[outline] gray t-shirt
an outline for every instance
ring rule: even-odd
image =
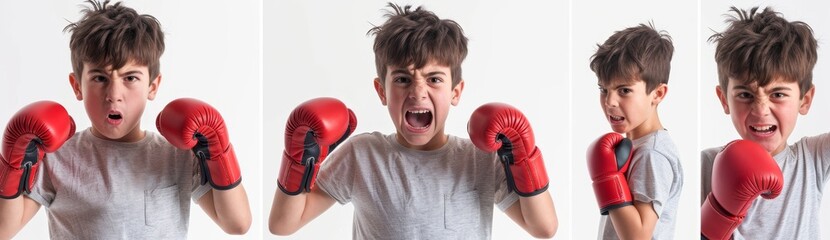
[[[683,183],[683,171],[680,163],[677,149],[666,130],[659,130],[633,141],[633,147],[634,151],[627,175],[627,179],[632,196],[635,201],[646,203],[652,203],[652,207],[659,219],[656,224],[651,239],[673,239],[679,201]],[[600,225],[600,233],[597,239],[619,239],[609,215],[601,216]]]
[[[777,198],[770,200],[759,197],[754,200],[743,221],[733,234],[734,239],[820,239],[820,224],[819,219],[823,187],[828,178],[830,167],[830,132],[821,135],[803,138],[774,156],[775,160],[782,172],[784,179],[783,191]],[[704,150],[700,153],[702,162],[701,205],[711,191],[711,177],[715,156],[724,147],[717,147]]]
[[[503,211],[519,199],[517,194],[508,191],[502,165],[493,154],[477,150],[470,140],[449,136],[448,143],[434,151],[422,151],[409,149],[399,144],[394,134],[386,135],[374,132],[356,135],[340,146],[327,158],[318,174],[317,186],[341,204],[354,203],[353,239],[490,239],[494,203]]]
[[[125,143],[103,140],[92,135],[91,128],[77,133],[56,152],[47,155],[41,166],[37,182],[28,196],[46,208],[51,239],[185,239],[187,231],[191,198],[195,201],[211,189],[208,185],[199,185],[200,177],[194,155],[191,151],[177,149],[171,145],[160,135],[147,131],[145,138],[137,142]]]

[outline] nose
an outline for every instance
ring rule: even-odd
[[[752,115],[761,117],[769,115],[771,111],[769,105],[768,99],[764,98],[758,98],[752,103],[751,110],[752,111],[750,111]]]
[[[604,97],[600,97],[602,98],[602,101],[606,108],[618,107],[618,96],[611,91],[609,91]]]
[[[113,81],[107,85],[106,94],[106,99],[107,101],[112,103],[117,102],[122,102],[123,100],[123,85],[118,83],[117,81]]]
[[[419,79],[420,80],[413,81],[413,82],[410,88],[409,95],[408,97],[411,99],[416,100],[426,99],[428,95],[428,87],[425,80]]]

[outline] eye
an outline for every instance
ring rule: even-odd
[[[432,77],[427,80],[431,83],[440,83],[445,81],[441,78],[437,77]]]
[[[627,95],[633,92],[633,90],[629,88],[621,88],[617,90],[621,96],[623,96]]]
[[[752,94],[751,94],[747,92],[741,92],[736,95],[736,97],[739,99],[749,99],[753,98]]]
[[[140,78],[139,78],[135,76],[128,76],[123,79],[128,82],[133,82],[140,81]]]
[[[771,98],[784,98],[788,96],[788,95],[784,93],[776,92],[771,94]]]
[[[107,82],[108,80],[105,76],[101,75],[94,75],[96,76],[92,76],[91,81],[96,82]]]
[[[405,77],[395,77],[393,80],[394,83],[405,84],[407,84],[411,82],[411,80],[409,78]]]

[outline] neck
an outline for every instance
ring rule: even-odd
[[[655,112],[653,115],[637,127],[626,133],[626,137],[632,140],[635,140],[659,130],[664,129],[659,118],[655,110]]]

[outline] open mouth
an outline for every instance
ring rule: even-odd
[[[777,130],[777,126],[775,125],[750,125],[749,128],[754,132],[760,133],[763,134],[768,134],[773,132]]]
[[[426,129],[431,125],[433,117],[431,110],[408,110],[405,114],[405,119],[408,125],[417,130]]]
[[[114,111],[110,111],[107,116],[107,122],[110,124],[115,125],[119,125],[122,121],[123,117],[121,113],[113,110]]]
[[[609,115],[609,118],[612,123],[617,123],[621,122],[625,120],[625,117],[621,116],[611,115]]]

